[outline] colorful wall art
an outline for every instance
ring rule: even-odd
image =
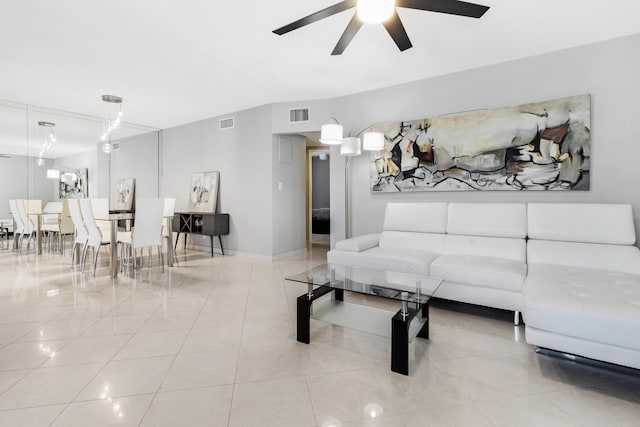
[[[385,145],[382,151],[372,153],[371,170],[371,192],[450,191],[483,190],[590,190],[590,95],[577,96],[511,107],[454,114],[418,120],[374,126],[372,130],[385,133]]]
[[[188,208],[190,212],[215,213],[216,209],[219,180],[219,171],[213,172],[205,172],[195,173],[192,175]]]

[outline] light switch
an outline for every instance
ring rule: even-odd
[[[284,183],[280,182],[278,184],[278,189],[279,191],[283,191],[283,184]]]

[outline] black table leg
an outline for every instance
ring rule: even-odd
[[[405,375],[408,375],[409,371],[409,354],[408,350],[409,346],[408,340],[410,320],[409,321],[402,315],[401,310],[392,317],[391,348],[391,371]]]
[[[177,248],[178,240],[179,240],[180,232],[177,232],[176,239],[174,247],[174,253]]]
[[[213,239],[213,235],[210,235],[211,254],[212,258],[214,256],[214,252]]]
[[[422,319],[424,319],[424,324],[418,333],[417,336],[421,338],[429,339],[429,304],[428,302],[422,306]]]
[[[297,341],[308,344],[310,343],[310,322],[311,308],[313,300],[306,294],[297,297]]]
[[[224,251],[222,243],[221,236],[219,235],[217,236],[218,238],[221,250],[222,255],[224,255]]]

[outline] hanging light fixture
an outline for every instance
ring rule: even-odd
[[[395,0],[358,0],[357,5],[357,10],[358,18],[365,23],[372,24],[382,23],[392,16],[395,9]]]
[[[43,121],[39,121],[38,124],[39,126],[49,128],[49,134],[45,138],[44,142],[42,143],[38,158],[36,160],[36,166],[43,166],[45,163],[43,157],[46,151],[50,151],[53,147],[56,141],[53,129],[55,127],[55,123]]]
[[[102,148],[103,152],[110,154],[113,150],[113,145],[111,142],[111,135],[114,130],[119,129],[122,123],[122,119],[123,115],[122,106],[123,99],[121,97],[114,95],[102,95],[101,99],[106,103],[107,109],[111,110],[110,106],[115,105],[119,106],[117,112],[109,111],[107,112],[104,124],[103,133],[99,140],[103,141]]]

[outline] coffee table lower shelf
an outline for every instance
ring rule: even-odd
[[[395,313],[385,310],[362,305],[344,302],[343,290],[326,286],[321,286],[313,290],[312,296],[306,293],[297,298],[297,340],[306,344],[310,343],[310,318],[327,322],[333,324],[391,338],[391,370],[397,373],[408,375],[409,371],[409,343],[416,337],[429,339],[428,310],[428,302],[424,304],[412,304],[404,315],[401,310]],[[332,292],[336,293],[331,300],[319,302],[314,307],[313,302],[319,298]]]

